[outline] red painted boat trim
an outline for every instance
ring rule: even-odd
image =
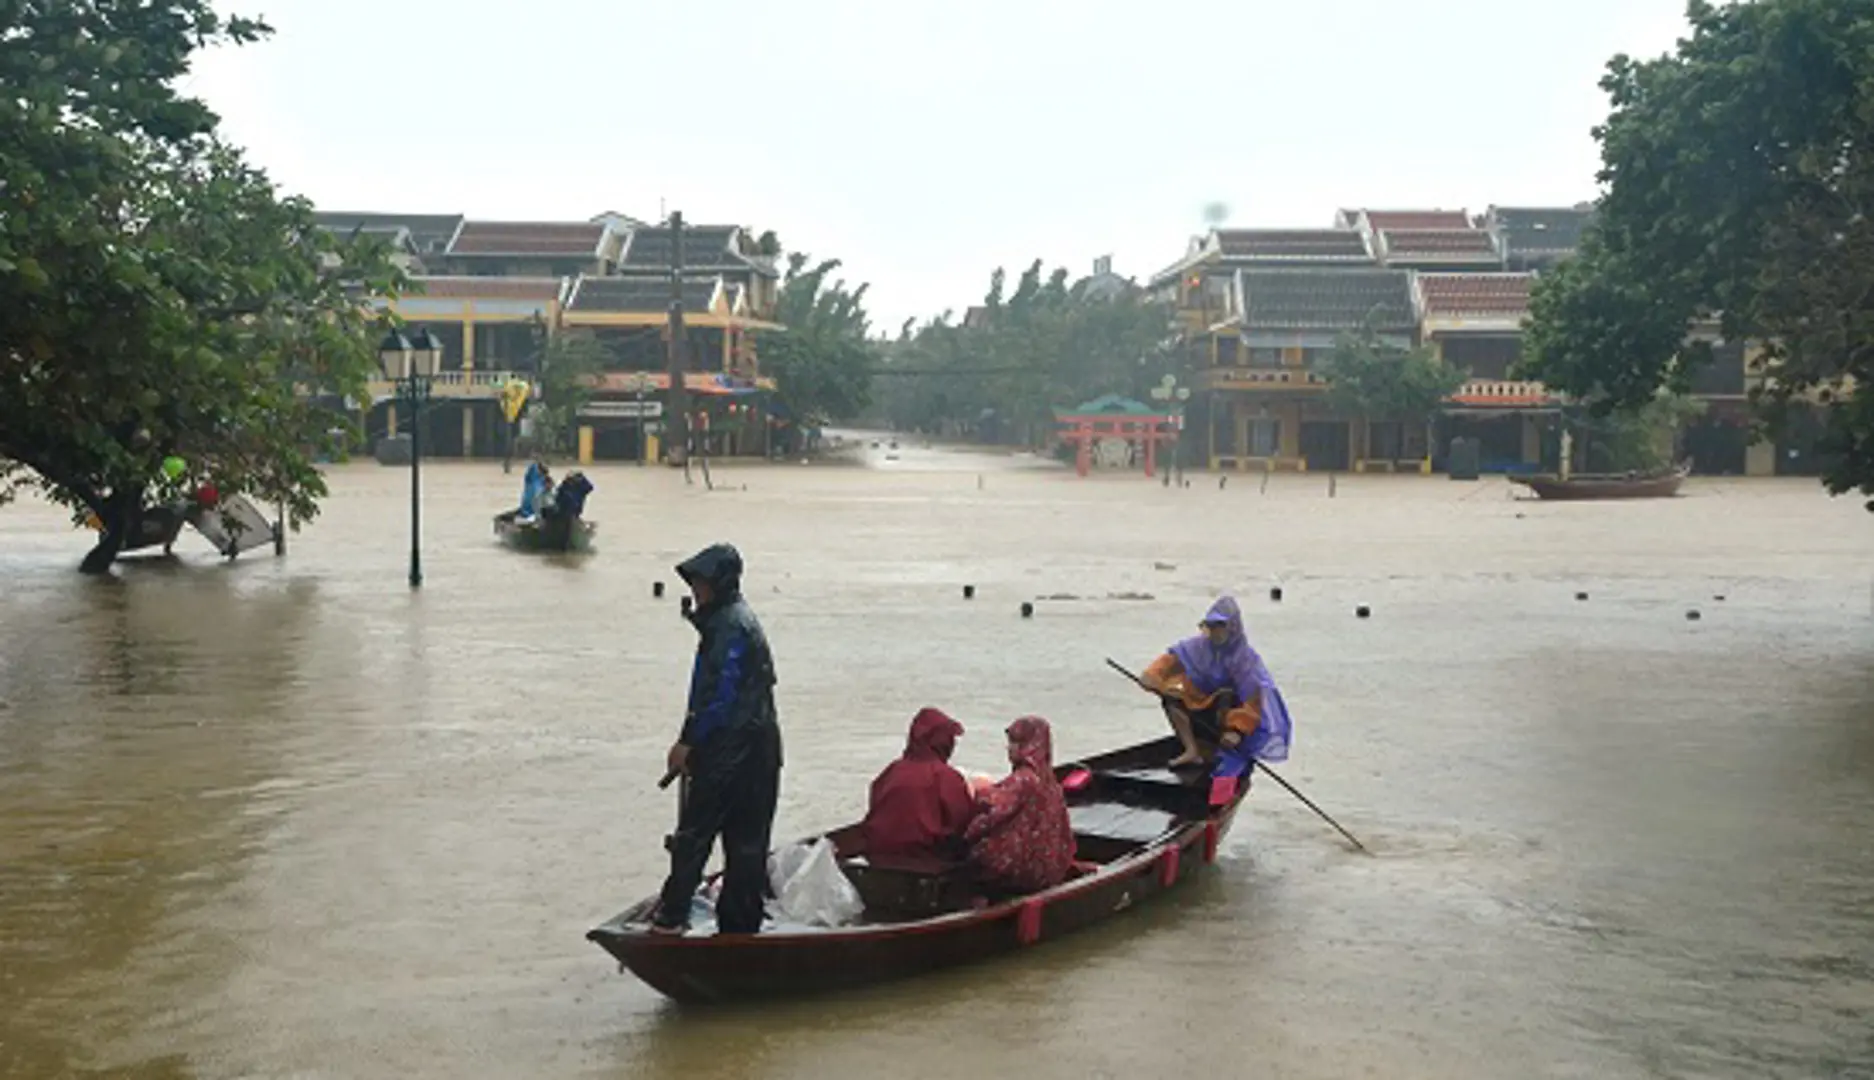
[[[1040,940],[1042,929],[1042,913],[1045,906],[1045,900],[1035,898],[1027,901],[1022,904],[1017,920],[1017,939],[1023,945],[1032,945]]]
[[[1177,882],[1180,860],[1180,846],[1174,845],[1167,848],[1160,859],[1160,882],[1163,887],[1169,888]]]

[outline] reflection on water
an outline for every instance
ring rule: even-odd
[[[1874,635],[1867,556],[1874,521],[1802,483],[1703,483],[1673,502],[1562,506],[1509,501],[1501,485],[1417,480],[1290,477],[1218,491],[1005,467],[915,446],[879,469],[717,468],[715,493],[664,469],[596,468],[601,552],[589,558],[529,559],[494,545],[486,516],[512,501],[514,479],[485,464],[427,470],[426,588],[404,588],[406,474],[368,464],[337,469],[327,514],[288,553],[222,566],[201,546],[98,583],[70,573],[83,545],[58,512],[27,504],[0,518],[0,1076],[174,1077],[1003,1075],[1013,1060],[1033,1076],[1237,1074],[1246,1059],[1284,1076],[1823,1076],[1874,1072],[1874,846]],[[681,707],[692,634],[650,589],[682,555],[719,538],[744,548],[751,596],[775,640],[789,749],[780,834],[847,821],[916,707],[937,703],[965,720],[962,765],[995,769],[999,725],[1024,711],[1052,717],[1064,756],[1157,734],[1155,712],[1101,665],[1105,655],[1142,660],[1187,628],[1217,589],[1235,589],[1298,717],[1297,753],[1286,772],[1378,852],[1363,859],[1273,787],[1254,798],[1215,873],[1177,900],[1009,961],[839,999],[685,1013],[613,969],[582,932],[656,886],[674,803],[653,784]],[[1033,621],[1016,617],[1021,599],[1122,593],[1155,600],[1043,602]]]

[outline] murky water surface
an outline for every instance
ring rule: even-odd
[[[1029,1076],[1562,1077],[1874,1075],[1874,517],[1803,482],[1698,482],[1670,503],[1551,505],[1511,501],[1503,484],[1400,479],[1288,477],[1177,489],[953,458],[910,445],[875,468],[719,467],[710,493],[665,469],[594,469],[602,551],[584,562],[517,556],[493,545],[487,519],[517,496],[519,479],[484,463],[428,469],[425,589],[405,588],[406,473],[366,463],[335,468],[328,512],[279,560],[254,555],[224,567],[198,539],[101,583],[71,573],[85,543],[54,510],[30,504],[0,510],[0,1074],[129,1078]],[[1187,628],[1218,590],[1237,590],[1298,720],[1290,776],[1377,850],[1363,859],[1271,785],[1250,804],[1215,873],[1180,898],[1010,960],[857,996],[701,1013],[674,1008],[610,964],[581,934],[658,883],[673,801],[653,786],[680,711],[693,635],[650,588],[680,556],[720,538],[746,552],[749,592],[777,648],[789,758],[778,828],[783,836],[850,820],[916,707],[937,703],[966,720],[962,764],[993,769],[1002,722],[1031,711],[1054,719],[1061,753],[1079,754],[1158,733],[1156,712],[1102,665],[1107,655],[1139,663]]]

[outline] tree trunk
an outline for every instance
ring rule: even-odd
[[[135,527],[142,501],[142,488],[121,492],[101,501],[96,509],[102,528],[96,544],[84,558],[79,567],[80,573],[98,575],[108,572],[130,536],[130,530]]]

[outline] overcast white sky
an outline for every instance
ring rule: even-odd
[[[1683,28],[1683,0],[1189,0],[1179,3],[1010,0],[218,0],[225,9],[264,16],[277,30],[267,43],[204,57],[188,85],[222,112],[227,132],[283,185],[328,209],[451,212],[502,219],[583,219],[607,209],[654,218],[662,201],[691,220],[774,228],[789,247],[844,258],[853,279],[871,281],[876,328],[979,301],[994,266],[1017,268],[1038,257],[1083,274],[1105,252],[1120,273],[1143,277],[1178,258],[1210,201],[1228,205],[1231,225],[1327,225],[1339,206],[1481,208],[1495,204],[1567,204],[1593,196],[1596,154],[1589,130],[1606,112],[1596,81],[1611,54],[1666,52]]]

